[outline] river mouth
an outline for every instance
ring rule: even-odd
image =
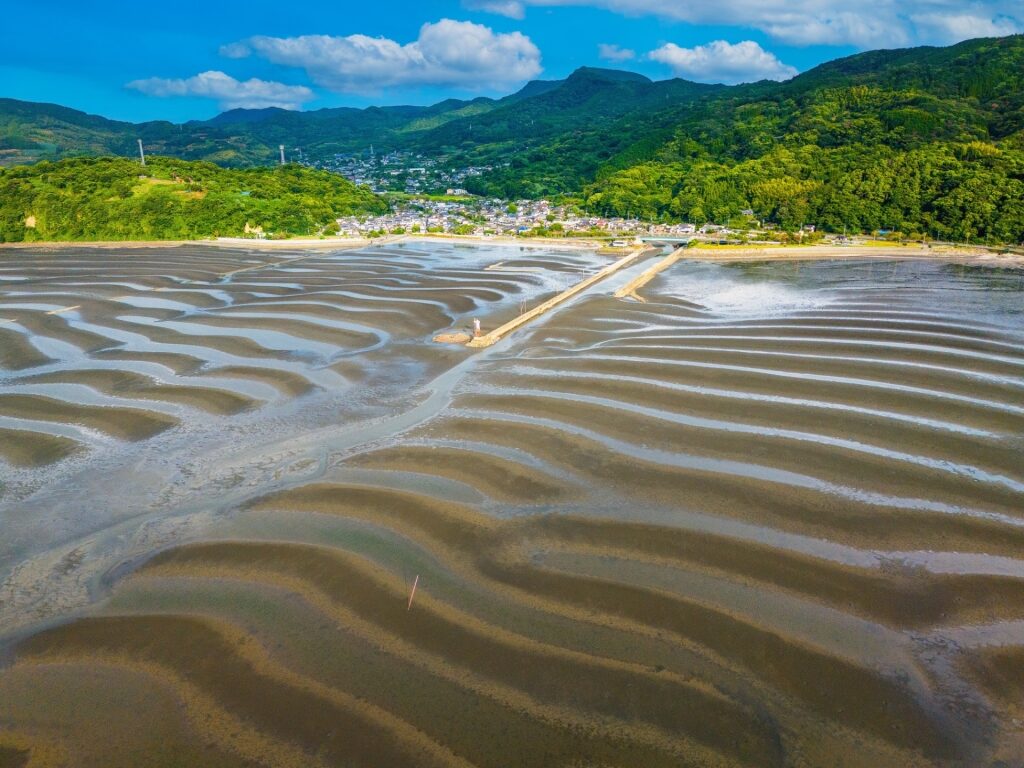
[[[473,247],[413,242],[351,251],[264,255],[187,247],[134,251],[18,252],[0,261],[0,636],[7,640],[6,666],[0,672],[0,766],[47,760],[77,765],[196,765],[981,765],[1024,760],[1024,514],[1024,276],[1018,272],[917,260],[715,264],[680,260],[643,288],[644,303],[611,297],[629,275],[601,284],[483,352],[430,342],[438,332],[468,328],[477,316],[491,329],[605,266],[609,259],[588,251]]]

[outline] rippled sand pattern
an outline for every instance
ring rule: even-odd
[[[925,261],[721,265],[680,262],[643,289],[645,304],[610,296],[646,263],[484,352],[430,345],[429,337],[481,313],[492,326],[603,264],[593,253],[497,253],[412,244],[266,265],[264,255],[170,251],[109,257],[86,253],[64,265],[45,253],[4,264],[0,332],[15,340],[0,359],[0,417],[7,474],[4,615],[27,632],[13,639],[0,683],[0,765],[917,766],[1019,765],[1024,758],[1024,277]],[[71,621],[32,625],[91,603]]]
[[[470,252],[462,264],[449,247],[406,247],[334,254],[288,255],[192,249],[18,253],[0,261],[0,428],[29,432],[40,445],[51,439],[54,450],[21,451],[17,465],[35,454],[40,466],[63,458],[69,451],[56,449],[70,439],[81,447],[102,447],[106,440],[141,441],[173,427],[194,425],[211,416],[234,415],[319,390],[336,392],[369,379],[384,379],[376,352],[405,343],[421,344],[431,331],[469,321],[469,314],[504,306],[511,315],[515,298],[546,294],[589,266],[579,254],[562,254],[551,273],[541,276],[480,270],[504,253]],[[401,363],[412,381],[424,374],[409,367],[438,368],[422,349],[403,352]]]

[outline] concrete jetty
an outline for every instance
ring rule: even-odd
[[[676,263],[687,251],[686,246],[676,250],[668,256],[644,271],[634,279],[627,283],[614,293],[615,298],[630,297],[641,302],[646,301],[636,292],[648,283],[661,272]]]
[[[541,316],[557,306],[618,271],[633,264],[643,254],[648,250],[644,248],[638,248],[619,260],[607,266],[563,292],[557,295],[490,332],[471,340],[466,346],[474,348],[483,348],[491,346],[506,335],[536,318]]]

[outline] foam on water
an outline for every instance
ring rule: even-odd
[[[726,264],[683,262],[661,276],[655,286],[660,293],[693,302],[729,320],[748,317],[775,317],[837,307],[849,311],[851,305],[876,306],[890,312],[896,295],[910,299],[912,295],[927,297],[925,307],[942,307],[942,312],[1018,331],[1024,328],[1021,294],[1024,289],[1024,275],[1020,270],[978,268],[934,261],[865,261],[823,260],[811,262],[755,262]]]
[[[680,270],[666,276],[658,288],[661,293],[686,300],[702,306],[712,313],[726,316],[730,319],[737,317],[765,317],[780,316],[824,308],[836,301],[836,296],[830,292],[814,288],[805,288],[775,280],[759,279],[733,273],[715,265],[712,270],[703,268]]]
[[[763,282],[750,284],[735,284],[720,286],[710,286],[708,292],[696,300],[715,313],[750,316],[775,316],[822,308],[832,302],[832,297],[817,291],[803,291],[775,283]]]

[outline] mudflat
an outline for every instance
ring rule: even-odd
[[[976,265],[920,257],[710,258],[701,252],[673,262],[638,289],[641,299],[613,297],[660,258],[650,254],[482,351],[433,340],[470,331],[474,317],[490,330],[604,268],[617,257],[587,249],[411,241],[335,251],[325,248],[273,257],[239,248],[16,250],[0,263],[0,403],[0,765],[495,766],[1010,766],[1024,761],[1021,697],[1024,681],[1024,271],[1005,261]]]

